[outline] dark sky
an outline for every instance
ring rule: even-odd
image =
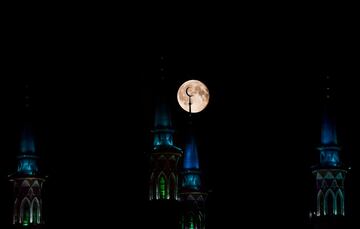
[[[135,220],[147,214],[144,207],[145,152],[150,150],[154,91],[159,74],[159,56],[166,55],[169,87],[167,93],[172,102],[177,145],[182,146],[181,134],[184,129],[184,114],[176,103],[176,90],[185,80],[193,78],[203,81],[210,90],[210,102],[206,110],[194,117],[207,189],[212,190],[209,200],[209,226],[221,225],[258,224],[267,221],[269,225],[302,225],[311,193],[311,166],[317,162],[318,154],[315,150],[320,140],[320,104],[322,80],[327,74],[333,78],[337,101],[339,143],[344,147],[341,157],[352,165],[351,182],[358,179],[359,163],[357,158],[360,121],[357,105],[360,98],[357,81],[359,73],[356,40],[352,29],[341,24],[330,26],[322,22],[302,24],[299,20],[289,24],[275,20],[245,21],[226,25],[212,21],[200,20],[190,27],[178,26],[168,32],[159,33],[149,29],[129,29],[120,26],[115,31],[114,23],[101,23],[95,20],[64,24],[56,20],[52,26],[41,24],[33,30],[24,25],[21,35],[8,33],[3,54],[1,88],[2,117],[0,134],[2,138],[1,187],[8,187],[7,175],[16,169],[14,158],[18,149],[18,133],[22,120],[22,89],[25,78],[31,85],[38,147],[44,172],[49,175],[46,189],[46,211],[49,228],[63,228],[70,224],[94,225],[99,224],[111,225],[126,222],[143,223]],[[352,213],[357,213],[358,197],[351,195],[357,191],[349,182]],[[1,221],[5,226],[8,221],[9,205],[1,205]],[[5,194],[1,196],[6,203],[10,197]]]

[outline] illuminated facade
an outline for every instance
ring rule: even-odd
[[[10,175],[10,180],[13,184],[14,197],[15,197],[13,204],[13,223],[16,228],[39,228],[44,222],[42,212],[42,188],[45,180],[43,176],[40,176],[37,162],[38,158],[35,149],[34,139],[31,130],[30,126],[26,126],[22,132],[20,152],[18,156],[18,167],[16,173]]]
[[[23,128],[20,141],[20,149],[17,158],[17,171],[9,176],[9,180],[13,185],[13,192],[14,196],[13,203],[13,217],[12,222],[15,228],[31,228],[33,229],[42,228],[44,224],[42,202],[42,192],[43,184],[45,181],[45,177],[40,174],[38,164],[38,155],[35,148],[35,144],[32,126],[30,121],[26,120]],[[29,104],[25,103],[25,109],[26,119],[29,119]],[[26,96],[26,100],[30,97]]]
[[[149,189],[149,200],[180,200],[179,195],[179,162],[182,157],[182,150],[173,144],[173,131],[169,109],[165,101],[161,100],[158,104],[155,116],[155,123],[153,133],[154,134],[153,149],[150,155],[150,166]]]
[[[316,197],[315,209],[312,214],[314,222],[319,226],[326,225],[325,228],[329,228],[329,223],[334,219],[340,219],[345,216],[345,203],[344,182],[347,171],[343,166],[340,160],[339,154],[341,149],[338,145],[335,122],[334,115],[331,104],[330,95],[326,96],[324,113],[322,118],[321,139],[321,145],[318,149],[320,153],[320,162],[312,171],[316,179]],[[316,228],[322,228],[321,226]]]

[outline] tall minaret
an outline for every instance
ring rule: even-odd
[[[321,137],[321,144],[318,149],[320,153],[320,162],[312,171],[316,178],[316,207],[314,213],[315,221],[328,221],[332,218],[340,218],[345,215],[345,207],[344,200],[345,196],[344,191],[344,181],[347,170],[342,166],[339,155],[341,149],[338,144],[335,122],[335,118],[333,102],[330,85],[329,84],[329,77],[327,77],[327,84],[325,88],[324,108],[322,120]]]
[[[180,200],[178,186],[179,188],[179,162],[182,156],[182,150],[173,144],[173,138],[174,128],[173,130],[170,114],[169,105],[164,94],[165,88],[164,79],[162,78],[159,84],[158,92],[160,95],[158,96],[157,105],[155,113],[155,120],[153,132],[154,136],[153,149],[150,155],[150,166],[149,189],[149,200]],[[164,71],[162,67],[160,71]]]
[[[201,182],[201,173],[196,140],[194,135],[191,117],[191,95],[186,93],[189,97],[189,131],[187,135],[187,139],[184,154],[182,177],[181,198],[183,205],[183,213],[181,219],[181,229],[205,229],[205,202],[207,195],[203,190]]]
[[[38,155],[35,148],[34,134],[31,123],[30,113],[30,103],[29,101],[30,97],[27,91],[26,93],[25,100],[25,114],[24,123],[21,136],[20,149],[17,158],[18,163],[16,172],[10,175],[9,178],[13,185],[14,200],[13,205],[13,225],[17,228],[40,228],[44,223],[42,211],[42,189],[45,178],[40,174],[38,166]],[[30,86],[26,85],[26,90],[28,90]]]

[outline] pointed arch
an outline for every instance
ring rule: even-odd
[[[177,182],[176,177],[174,173],[171,173],[169,179],[169,194],[170,198],[175,199],[176,201],[177,197],[177,192],[178,194],[177,186]]]
[[[199,229],[201,229],[205,227],[204,223],[205,219],[204,220],[204,215],[200,210],[198,214],[199,222]]]
[[[40,203],[37,197],[36,197],[32,200],[31,207],[31,212],[32,214],[31,219],[30,221],[34,224],[40,224],[40,218],[41,214],[40,207]]]
[[[334,213],[336,203],[335,199],[335,195],[332,189],[328,189],[325,195],[324,204],[324,213],[327,215],[333,215]]]
[[[342,189],[339,189],[336,194],[336,203],[335,214],[339,215],[343,215],[345,214],[344,205],[344,196],[341,190]]]
[[[193,213],[191,212],[188,216],[187,222],[186,225],[187,223],[187,228],[191,229],[195,229],[196,227]]]
[[[30,188],[30,184],[28,180],[24,179],[22,183],[21,182],[21,186],[22,188],[26,187]]]
[[[13,211],[13,224],[15,224],[18,220],[18,209],[19,211],[18,204],[18,199],[16,198],[14,202]]]
[[[317,197],[317,216],[319,216],[325,213],[324,208],[324,196],[322,190],[319,190]]]
[[[154,195],[154,182],[155,184],[154,179],[154,173],[152,172],[150,176],[149,187],[149,200],[152,200]]]
[[[31,205],[30,201],[26,196],[22,201],[20,207],[20,218],[19,222],[23,225],[25,226],[29,225],[31,217]]]
[[[39,189],[40,188],[40,184],[39,184],[38,180],[35,180],[31,186],[31,188],[38,188]]]
[[[157,190],[157,199],[167,199],[168,195],[167,181],[166,176],[164,172],[161,172],[158,177],[157,186],[156,184]]]

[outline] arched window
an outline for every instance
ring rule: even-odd
[[[39,200],[35,197],[32,202],[32,223],[35,224],[40,224],[40,205]]]
[[[323,215],[324,213],[324,196],[322,191],[321,190],[318,192],[317,199],[317,216]]]
[[[23,226],[28,226],[30,223],[30,202],[28,198],[24,198],[22,201],[20,208],[20,221]]]
[[[325,200],[324,207],[326,216],[327,215],[332,215],[334,214],[335,200],[335,196],[332,190],[330,189],[326,192],[325,196]]]
[[[13,224],[15,224],[18,220],[18,199],[16,198],[14,202],[13,217]]]
[[[166,199],[167,197],[166,181],[164,174],[161,174],[159,178],[159,189],[160,199]]]
[[[23,180],[22,184],[21,185],[22,188],[26,187],[30,187],[30,184],[28,180]]]
[[[174,174],[175,173],[171,173],[169,180],[169,185],[170,191],[169,189],[170,198],[175,199],[177,199],[177,191],[176,178]]]
[[[154,173],[152,173],[150,177],[149,186],[149,200],[152,200],[153,199],[154,191]]]
[[[188,224],[188,228],[191,229],[195,229],[196,228],[195,225],[194,219],[192,213],[190,216],[189,214]]]
[[[338,190],[336,197],[336,214],[339,215],[344,215],[344,200],[343,195],[341,191],[342,190]]]

